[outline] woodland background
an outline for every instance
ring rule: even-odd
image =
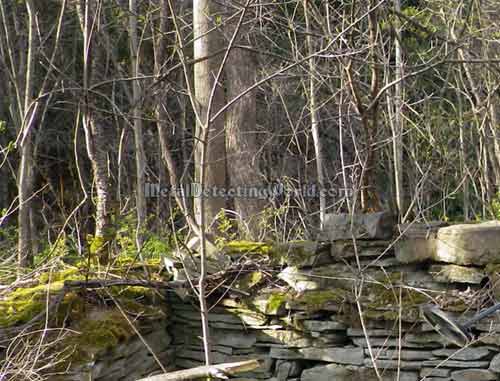
[[[241,1],[107,0],[0,0],[0,258],[8,278],[14,269],[21,273],[57,256],[73,261],[96,253],[104,263],[118,253],[154,256],[169,250],[176,240],[194,232],[211,232],[221,239],[247,238],[280,241],[313,238],[326,213],[361,212],[391,209],[403,220],[480,220],[500,216],[500,149],[499,132],[500,36],[499,0],[339,0]],[[195,182],[208,186],[264,186],[280,183],[289,190],[313,183],[324,189],[354,189],[352,197],[300,197],[291,192],[269,201],[252,198],[227,199],[146,198],[145,183],[178,186]]]

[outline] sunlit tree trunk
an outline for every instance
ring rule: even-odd
[[[34,117],[32,105],[34,88],[34,75],[36,32],[36,12],[33,0],[26,0],[26,6],[28,17],[28,42],[26,64],[24,102],[21,125],[22,137],[20,143],[20,161],[18,179],[19,205],[18,218],[18,263],[20,268],[31,266],[33,263],[33,255],[31,241],[32,237],[30,215],[31,203],[30,199],[33,192],[33,159],[32,136],[32,130],[34,123]]]
[[[224,106],[224,89],[221,83],[214,83],[222,61],[223,36],[219,29],[223,25],[217,25],[216,21],[221,19],[218,7],[214,1],[206,0],[193,0],[194,59],[194,93],[200,119],[196,125],[195,140],[195,181],[201,184],[202,156],[203,144],[207,145],[205,168],[206,173],[205,180],[205,186],[207,190],[216,187],[220,188],[226,186],[226,160],[224,118],[218,118],[212,123],[208,123],[209,118]],[[205,197],[204,202],[205,219],[208,227],[214,222],[215,218],[226,206],[225,199],[220,197]],[[201,224],[201,196],[194,199],[195,212],[199,224]],[[207,142],[202,142],[203,130],[209,128]],[[207,115],[209,104],[211,104],[211,115]],[[216,89],[211,99],[212,89],[216,85]],[[196,61],[204,57],[210,57],[200,61]]]
[[[395,86],[394,107],[394,122],[391,123],[393,138],[392,136],[393,150],[394,172],[394,179],[396,202],[400,219],[404,219],[405,213],[403,182],[403,134],[404,130],[403,105],[403,84],[404,66],[401,45],[401,26],[399,21],[396,17],[396,30],[394,42],[395,44],[395,80],[398,81]],[[400,0],[394,0],[394,8],[397,12],[401,12],[401,5]]]
[[[315,152],[318,183],[321,190],[325,190],[325,182],[323,164],[323,155],[322,144],[319,132],[319,114],[317,96],[317,87],[319,86],[315,78],[316,65],[314,56],[309,61],[309,105],[311,121],[311,129]],[[306,32],[306,38],[307,54],[312,55],[314,51],[309,12],[307,7],[312,6],[308,0],[303,0],[303,5],[305,18]],[[320,224],[322,229],[325,218],[326,210],[326,193],[322,191],[319,196],[320,208]]]

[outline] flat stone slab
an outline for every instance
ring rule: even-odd
[[[476,368],[487,368],[491,364],[487,361],[465,361],[449,360],[445,362],[447,368],[463,368],[467,369]],[[423,366],[426,367],[445,366],[442,364],[443,360],[441,359],[439,360],[429,360],[423,362]]]
[[[391,240],[356,240],[356,249],[351,237],[347,240],[337,241],[331,243],[331,257],[337,260],[342,259],[356,258],[356,252],[358,256],[362,258],[373,258],[382,256],[386,257],[394,254],[394,250],[391,246],[392,242]]]
[[[258,332],[257,333],[257,342],[260,344],[265,344],[270,346],[275,345],[288,346],[286,347],[294,348],[311,347],[313,343],[312,342],[313,340],[304,333],[299,331],[287,330],[263,330]]]
[[[304,320],[303,325],[304,329],[310,331],[322,332],[331,331],[346,330],[347,326],[344,323],[335,321],[328,321],[308,320]]]
[[[474,224],[461,224],[440,228],[437,235],[436,252],[433,260],[462,265],[480,265],[500,263],[500,222],[496,221]]]
[[[492,381],[497,380],[497,375],[489,370],[483,369],[469,369],[467,370],[463,370],[453,371],[451,374],[451,379],[455,381]]]
[[[362,348],[335,347],[329,348],[305,348],[293,350],[282,348],[278,348],[272,347],[270,351],[270,357],[272,358],[288,360],[297,360],[301,359],[310,360],[330,362],[341,364],[354,365],[362,365],[364,361],[364,352]]]
[[[357,214],[352,215],[347,213],[343,214],[326,214],[324,223],[324,227],[319,236],[319,241],[325,241],[348,240],[353,238],[360,239],[388,239],[392,237],[395,224],[395,218],[390,212],[384,211],[375,213]]]
[[[376,337],[393,337],[398,335],[398,333],[396,329],[395,330],[381,329],[367,329],[366,331],[367,335],[371,338]],[[359,328],[348,328],[347,330],[347,334],[348,336],[359,337],[364,337],[364,333],[363,329]]]
[[[456,265],[450,264],[452,265],[433,265],[429,268],[429,272],[433,278],[436,282],[445,283],[457,283],[476,284],[480,284],[481,282],[486,276],[485,272],[475,268],[468,267]]]
[[[370,345],[373,347],[391,347],[395,348],[399,347],[400,343],[398,339],[371,338],[370,339]],[[401,343],[403,348],[429,348],[434,349],[443,347],[443,344],[435,342],[427,342],[417,343],[404,341]],[[356,345],[364,348],[368,348],[367,340],[363,337],[353,337],[352,341]]]
[[[423,350],[413,350],[403,349],[399,352],[398,348],[389,349],[385,349],[372,348],[372,352],[377,359],[386,360],[397,360],[399,356],[401,360],[415,361],[416,360],[428,360],[433,358],[432,352]],[[368,349],[365,349],[365,356],[369,357],[369,353]]]
[[[375,371],[371,368],[364,367],[344,366],[336,364],[331,364],[327,365],[320,365],[303,371],[301,377],[300,381],[350,381],[354,380],[371,381],[379,381]],[[415,381],[419,380],[417,372],[399,371],[399,381]],[[393,381],[397,379],[398,374],[396,371],[386,370],[381,375],[381,381]]]
[[[344,366],[339,365],[335,364],[328,364],[330,365],[318,366],[304,370],[301,375],[300,381],[330,381],[334,380],[339,381],[350,381],[356,378],[358,372],[354,369],[350,369]]]
[[[490,349],[483,347],[467,347],[469,348],[455,349],[440,349],[432,351],[433,356],[448,358],[455,360],[472,361],[476,360],[480,360],[486,357],[491,353]]]
[[[377,368],[382,369],[392,369],[397,370],[395,369],[410,370],[420,370],[422,367],[422,362],[418,361],[408,361],[386,360],[378,360],[377,358],[376,363]],[[369,358],[365,358],[364,363],[365,367],[374,367],[372,360]]]
[[[425,368],[425,367],[420,370],[420,378],[427,377],[426,380],[430,377],[442,377],[444,378],[449,376],[451,372],[451,370],[450,369],[440,368],[434,368],[436,367],[430,368]]]

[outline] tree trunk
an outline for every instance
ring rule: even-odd
[[[401,46],[401,26],[398,18],[396,18],[397,26],[396,24],[395,47],[396,64],[395,73],[395,80],[398,81],[395,87],[394,108],[394,120],[391,124],[392,130],[392,134],[394,169],[394,180],[396,199],[396,203],[398,210],[398,214],[401,222],[404,222],[405,211],[403,184],[403,133],[404,129],[403,108],[403,84],[402,80],[404,73],[403,60]],[[400,0],[394,0],[394,8],[397,12],[401,12],[401,5]]]
[[[140,253],[144,242],[144,230],[146,229],[147,207],[144,189],[145,185],[146,157],[144,149],[143,134],[143,127],[141,111],[141,98],[142,96],[138,80],[132,80],[132,87],[133,96],[132,101],[132,107],[133,125],[135,145],[136,177],[136,207],[137,221],[136,244],[138,252]],[[130,52],[130,67],[131,76],[137,78],[139,75],[139,65],[137,27],[137,4],[136,0],[129,0],[129,30]]]
[[[28,45],[26,63],[24,102],[21,125],[22,136],[20,146],[21,155],[20,162],[18,180],[19,203],[18,220],[18,264],[21,269],[32,265],[34,253],[32,252],[31,237],[31,224],[30,215],[31,203],[30,199],[33,193],[33,167],[32,132],[33,122],[32,113],[34,112],[32,108],[34,80],[35,47],[36,35],[36,9],[35,11],[33,0],[26,0],[26,6],[28,17]]]
[[[84,97],[82,106],[82,122],[85,134],[87,152],[91,162],[97,196],[96,201],[94,245],[91,245],[91,251],[98,256],[101,263],[107,263],[109,256],[109,244],[113,236],[111,221],[111,197],[107,163],[107,140],[105,134],[104,122],[99,117],[91,100],[95,98],[94,94],[89,94],[88,90],[100,68],[100,58],[102,57],[97,46],[97,26],[99,19],[97,12],[97,2],[93,0],[80,0],[77,7],[83,35],[84,48],[83,65],[83,91]]]
[[[319,133],[319,114],[316,90],[318,84],[316,83],[315,76],[316,66],[314,56],[309,61],[309,106],[311,118],[311,129],[315,152],[318,183],[321,190],[319,195],[320,209],[320,228],[323,229],[323,224],[325,219],[326,209],[326,204],[325,181],[323,167],[323,156],[322,145]],[[303,4],[306,27],[306,37],[307,55],[312,55],[314,51],[312,36],[309,17],[308,4],[308,0],[303,0]]]
[[[259,163],[256,156],[258,151],[256,135],[256,91],[254,90],[240,98],[226,113],[226,142],[227,168],[230,187],[234,189],[238,188],[261,187],[262,183],[259,170]],[[254,54],[247,50],[239,48],[232,48],[225,67],[228,100],[236,98],[245,90],[254,84],[256,80],[256,71],[257,63]],[[242,232],[245,225],[251,238],[257,239],[259,232],[259,220],[258,215],[265,208],[265,200],[254,197],[233,197],[234,207],[240,221],[240,228]],[[225,26],[228,35],[233,36],[235,25],[231,23]]]
[[[167,168],[170,186],[175,189],[180,189],[182,185],[177,175],[177,167],[172,154],[169,142],[166,122],[168,119],[165,102],[168,96],[168,91],[162,88],[155,100],[155,109],[157,129],[162,160]],[[162,76],[161,70],[167,58],[167,50],[166,37],[171,30],[169,28],[169,7],[166,2],[162,2],[160,7],[159,26],[157,29],[160,35],[154,39],[154,64],[155,76]],[[174,197],[177,205],[183,214],[190,228],[199,236],[200,232],[196,220],[187,204],[186,196],[175,192]]]
[[[217,29],[221,27],[211,20],[218,20],[217,14],[219,10],[214,1],[206,0],[193,0],[194,57],[194,89],[199,120],[197,122],[195,136],[195,180],[199,185],[202,181],[201,176],[202,169],[201,165],[205,165],[206,174],[205,179],[205,189],[210,190],[215,187],[223,189],[226,185],[226,157],[225,142],[224,119],[219,118],[208,125],[209,118],[224,106],[224,89],[221,83],[215,83],[216,76],[222,62],[222,56],[219,51],[224,46],[221,32]],[[225,198],[209,196],[204,199],[204,212],[209,230],[216,217],[226,206]],[[201,212],[202,206],[201,197],[196,197],[194,201],[195,213],[198,222],[201,226]],[[207,144],[206,162],[202,164],[202,156],[203,144]],[[207,143],[202,141],[203,130],[209,127]],[[196,61],[203,57],[208,57],[216,52],[220,53],[205,60]],[[212,89],[215,85],[216,89],[211,99]],[[207,115],[209,107],[212,111]]]

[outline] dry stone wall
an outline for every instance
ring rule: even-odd
[[[211,329],[213,362],[219,363],[258,358],[262,360],[261,369],[238,376],[242,380],[312,381],[389,380],[413,381],[425,379],[432,381],[484,381],[500,379],[500,320],[494,316],[478,322],[473,328],[475,340],[465,348],[459,348],[436,333],[420,316],[420,306],[432,302],[462,322],[495,301],[496,263],[500,263],[500,227],[496,222],[484,225],[444,227],[440,224],[402,226],[403,236],[397,233],[389,239],[387,216],[355,221],[356,231],[354,239],[346,239],[346,232],[326,234],[324,242],[316,243],[307,242],[290,244],[286,253],[281,252],[279,265],[261,270],[267,280],[233,292],[229,290],[211,301],[209,324]],[[200,319],[196,301],[171,294],[168,298],[172,321],[170,328],[176,368],[188,368],[203,364]],[[238,250],[236,259],[262,254],[258,245],[244,251]],[[329,218],[335,228],[346,225],[346,218]]]
[[[495,316],[481,320],[472,327],[473,341],[463,348],[447,341],[422,320],[420,308],[429,303],[437,306],[462,323],[484,308],[490,306],[499,298],[500,250],[500,224],[495,221],[483,224],[446,226],[442,223],[417,224],[395,227],[389,215],[383,213],[355,216],[354,222],[346,215],[329,216],[318,242],[294,242],[273,245],[251,242],[233,242],[228,244],[221,257],[224,265],[231,264],[237,277],[216,291],[211,290],[209,319],[213,363],[223,363],[257,358],[261,360],[261,368],[237,376],[239,381],[321,381],[380,380],[479,381],[500,380],[500,320]],[[131,331],[128,324],[101,316],[102,321],[122,328],[117,336],[118,345],[103,343],[98,348],[75,346],[84,356],[68,364],[69,371],[52,376],[51,380],[78,381],[133,381],[145,376],[162,372],[160,362],[165,370],[188,368],[203,365],[202,335],[198,302],[187,290],[176,289],[176,293],[170,291],[159,307],[144,303],[159,314],[139,314],[135,321],[142,337]],[[182,268],[197,269],[196,256],[179,268],[170,262],[180,278]],[[85,320],[98,327],[100,313]],[[93,344],[95,340],[82,333],[83,342]],[[83,322],[76,321],[75,331],[85,331],[80,326]],[[218,271],[217,264],[211,263],[208,271]]]
[[[71,369],[61,376],[54,376],[52,379],[56,381],[134,381],[149,375],[162,372],[161,366],[168,370],[172,369],[174,356],[173,349],[170,344],[172,340],[167,331],[165,322],[153,325],[149,330],[143,330],[141,334],[142,339],[135,335],[129,340],[107,351],[96,353],[93,360],[71,367]],[[148,344],[150,350],[145,346],[144,341]]]

